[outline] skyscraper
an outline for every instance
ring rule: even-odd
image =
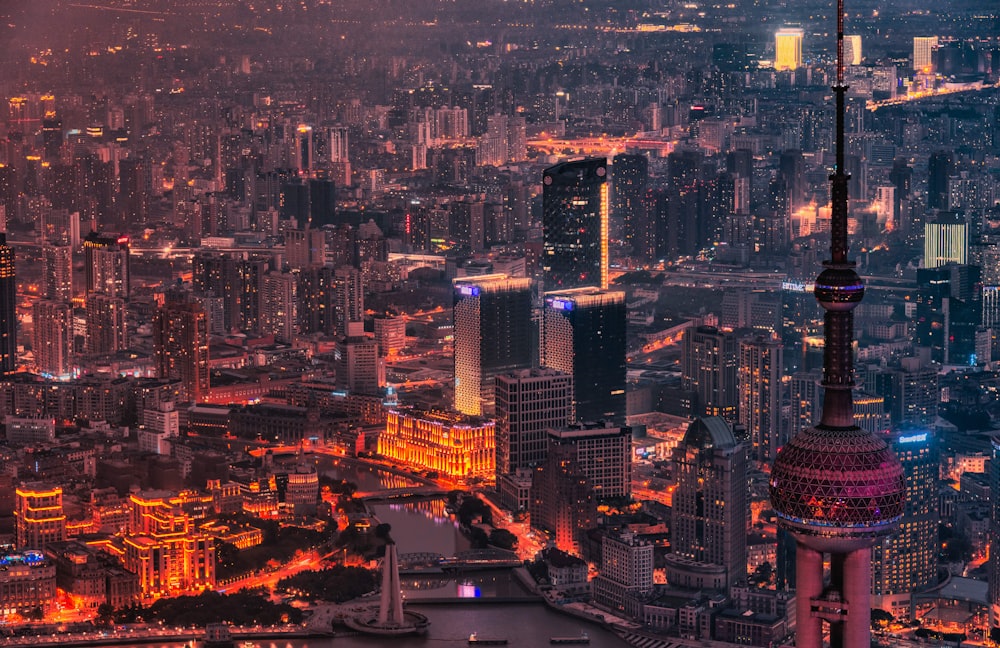
[[[469,415],[492,415],[494,407],[495,377],[500,374],[532,367],[531,320],[531,280],[526,278],[511,278],[501,274],[454,280],[454,345],[455,409]]]
[[[596,288],[579,288],[546,293],[543,320],[542,366],[559,370],[573,376],[573,418],[582,421],[603,421],[620,425],[625,423],[626,353],[626,316],[625,293],[604,291]]]
[[[747,486],[746,448],[735,438],[730,424],[720,417],[696,418],[688,427],[683,439],[673,452],[673,473],[678,482],[673,494],[671,512],[672,553],[668,557],[668,581],[675,586],[728,591],[728,587],[746,578],[747,554],[746,538],[750,520]]]
[[[924,230],[924,257],[923,268],[935,268],[949,263],[960,264],[967,264],[968,250],[969,228],[968,224],[962,216],[953,212],[940,212],[935,220],[925,223]]]
[[[291,342],[298,329],[298,278],[290,272],[270,272],[263,278],[263,297],[261,301],[261,333],[274,335],[276,339],[285,342]]]
[[[954,161],[951,153],[943,150],[932,153],[928,159],[928,184],[927,207],[931,209],[944,210],[949,209],[950,199],[949,182],[954,170]]]
[[[934,51],[938,46],[938,36],[922,37],[918,36],[913,38],[913,51],[912,55],[913,65],[913,70],[917,72],[929,72],[933,71],[933,55]]]
[[[711,326],[699,326],[685,331],[682,356],[682,388],[696,392],[697,401],[693,406],[699,415],[720,416],[731,422],[735,422],[738,398],[737,381],[738,347],[735,336]]]
[[[15,261],[13,249],[6,244],[6,233],[0,233],[0,373],[6,374],[15,371],[17,364],[17,348],[16,341],[17,323]]]
[[[609,265],[609,214],[607,176],[607,163],[605,158],[589,158],[583,160],[559,163],[545,170],[543,176],[543,234],[544,240],[541,264],[544,270],[544,286],[547,291],[589,286],[607,288]]]
[[[862,35],[846,35],[844,43],[845,47],[845,63],[848,65],[861,65],[863,59],[862,48]]]
[[[128,300],[130,289],[130,272],[129,237],[124,235],[118,236],[105,236],[93,231],[85,237],[83,244],[85,257],[85,285],[87,294],[98,292],[106,295],[118,297]]]
[[[338,335],[343,336],[347,334],[347,329],[350,322],[364,321],[364,293],[361,272],[355,268],[343,266],[334,270],[332,287],[334,303],[334,330]]]
[[[626,249],[633,254],[637,239],[637,232],[642,232],[645,228],[646,209],[643,201],[646,193],[649,179],[648,158],[644,155],[618,154],[613,159],[612,168],[612,181],[613,195],[611,212],[612,216],[623,221]]]
[[[98,293],[87,296],[85,307],[86,328],[85,351],[89,354],[99,354],[114,353],[128,348],[129,343],[126,316],[126,303],[124,299]]]
[[[45,300],[38,300],[33,306],[32,324],[33,328],[32,345],[35,369],[44,376],[55,377],[68,377],[71,369],[71,360],[73,325],[72,310],[68,303]]]
[[[782,28],[775,33],[775,55],[774,66],[775,70],[795,70],[802,66],[802,41],[804,33],[801,28]]]
[[[209,387],[208,342],[208,327],[206,313],[198,303],[169,302],[157,310],[153,320],[153,345],[158,378],[179,379],[182,383],[189,401],[200,402],[206,394]]]
[[[939,460],[936,438],[932,432],[921,427],[905,426],[895,431],[892,447],[899,459],[906,477],[905,508],[898,533],[883,540],[873,548],[873,606],[887,611],[898,617],[910,618],[912,594],[937,584],[938,557],[939,553],[938,528],[940,521],[938,486]]]
[[[47,245],[42,248],[42,287],[41,295],[44,299],[69,303],[72,298],[72,247],[67,245]]]
[[[844,77],[843,42],[844,0],[838,0],[837,15],[836,151],[835,173],[831,177],[832,209],[830,231],[830,258],[815,283],[814,295],[825,311],[824,394],[820,423],[797,434],[780,450],[771,471],[770,498],[780,526],[793,534],[796,541],[796,647],[821,648],[824,644],[824,621],[828,623],[830,648],[857,648],[871,643],[871,547],[896,530],[904,512],[905,480],[901,465],[884,439],[856,426],[853,413],[853,310],[863,298],[864,286],[848,253],[848,177],[845,172],[845,107],[847,86]],[[824,583],[824,553],[829,555],[831,581]]]
[[[379,355],[376,341],[364,334],[363,322],[349,322],[347,335],[338,339],[336,347],[336,359],[335,363],[337,386],[352,392],[364,394],[378,394],[386,382],[385,359]]]
[[[738,417],[740,422],[746,429],[751,445],[751,457],[763,464],[772,461],[780,444],[781,419],[780,414],[783,359],[783,345],[778,341],[758,336],[740,342],[737,388],[739,395]]]
[[[548,447],[547,431],[569,425],[573,391],[573,376],[553,369],[524,369],[519,371],[498,375],[496,379],[496,487],[503,505],[513,511],[526,510],[530,503],[531,469],[544,463]]]

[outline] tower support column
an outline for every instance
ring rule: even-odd
[[[843,581],[841,588],[843,599],[848,603],[848,612],[843,631],[844,647],[863,646],[870,646],[871,636],[871,547],[866,547],[849,552],[844,558]]]
[[[823,554],[798,542],[796,553],[796,648],[823,648],[822,620],[814,614],[812,601],[823,594]]]

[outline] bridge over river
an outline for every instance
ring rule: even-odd
[[[404,574],[439,573],[449,571],[485,569],[496,569],[518,567],[524,563],[514,552],[492,547],[484,549],[473,549],[457,552],[455,556],[447,557],[440,554],[427,552],[399,554],[400,571]]]

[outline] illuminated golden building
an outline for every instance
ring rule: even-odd
[[[146,491],[130,495],[131,516],[129,522],[128,534],[124,539],[124,566],[130,571],[138,575],[140,590],[144,596],[155,597],[209,589],[215,586],[215,553],[214,538],[200,532],[192,524],[191,517],[182,507],[188,498],[163,491]]]
[[[34,482],[17,487],[15,491],[15,539],[18,549],[43,549],[50,543],[66,540],[66,517],[63,507],[63,492],[61,487],[54,487],[49,484]]]
[[[804,33],[802,29],[794,28],[784,28],[777,31],[775,35],[775,55],[774,66],[775,70],[795,70],[802,66],[802,41]]]
[[[454,413],[436,411],[432,412],[415,411],[409,412],[389,411],[385,432],[379,436],[378,453],[390,459],[457,478],[480,478],[492,482],[495,476],[495,438],[493,422]]]

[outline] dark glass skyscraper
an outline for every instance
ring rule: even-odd
[[[6,374],[14,371],[17,366],[17,355],[16,336],[17,324],[16,301],[16,287],[14,253],[11,247],[6,244],[6,233],[0,233],[0,373]]]
[[[929,209],[949,210],[949,178],[953,171],[954,165],[952,155],[946,151],[938,151],[930,155],[928,162],[928,192],[927,205]]]
[[[609,263],[609,226],[607,172],[606,158],[589,158],[583,160],[560,163],[545,170],[543,176],[543,217],[544,239],[542,262],[544,270],[544,285],[546,290],[558,290],[581,287],[607,287]]]
[[[573,418],[580,421],[603,421],[618,425],[624,424],[626,412],[626,309],[624,293],[603,291],[595,288],[581,288],[573,290],[546,293],[543,327],[542,365],[572,375],[574,388]]]

